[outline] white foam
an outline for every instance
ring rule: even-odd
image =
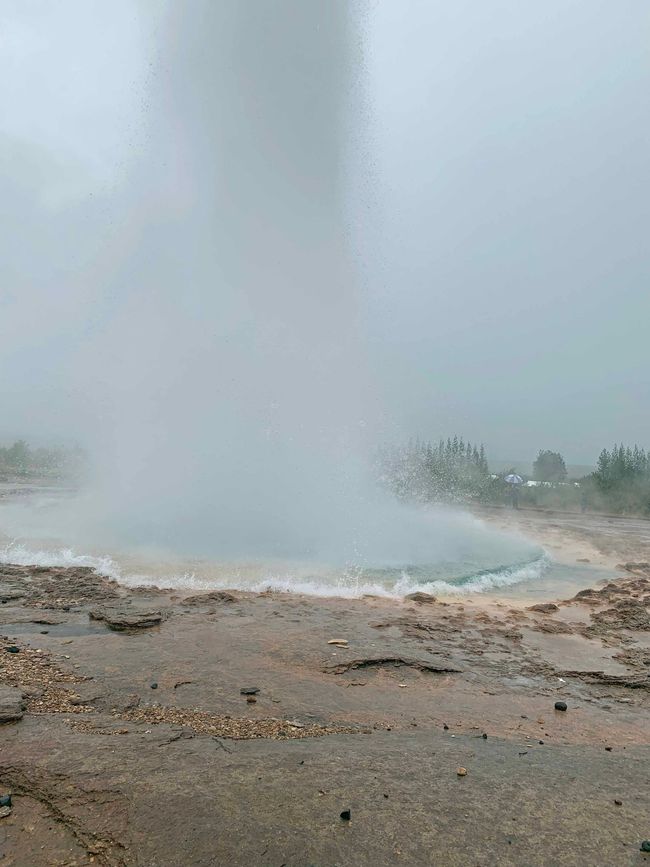
[[[10,542],[0,549],[0,563],[29,566],[60,567],[71,567],[80,566],[93,568],[97,573],[119,581],[121,577],[121,569],[110,556],[96,556],[77,554],[70,548],[62,548],[56,551],[31,550],[18,543]]]
[[[262,578],[243,577],[235,568],[225,576],[222,571],[218,579],[188,571],[180,571],[176,574],[127,572],[110,556],[97,556],[76,553],[71,547],[54,550],[31,550],[16,542],[11,542],[0,549],[0,563],[60,567],[84,566],[92,568],[99,574],[117,581],[125,586],[156,586],[198,591],[207,591],[219,589],[236,589],[255,592],[274,591],[325,597],[356,598],[367,595],[399,599],[414,592],[456,596],[493,591],[499,588],[538,580],[550,565],[550,558],[545,554],[529,562],[478,573],[456,582],[439,579],[424,582],[421,575],[414,577],[404,570],[395,582],[374,580],[363,569],[351,567],[338,575],[316,575],[307,577],[290,572],[276,572]]]

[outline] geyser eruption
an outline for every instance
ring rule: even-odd
[[[124,224],[132,240],[107,291],[120,300],[108,331],[109,347],[119,349],[108,365],[107,429],[113,441],[100,451],[106,458],[97,498],[107,509],[103,519],[126,541],[227,558],[282,557],[361,565],[397,565],[466,558],[484,535],[466,520],[451,532],[455,519],[438,514],[434,522],[384,499],[369,482],[364,466],[379,436],[359,319],[360,299],[349,230],[353,188],[349,172],[362,130],[350,111],[361,66],[358,25],[347,3],[315,0],[280,0],[267,4],[205,0],[187,9],[173,6],[162,40],[160,69],[152,89],[148,146],[132,173],[133,196]]]
[[[108,338],[106,415],[109,440],[103,443],[104,466],[98,495],[126,537],[227,554],[314,554],[340,519],[342,503],[351,506],[360,495],[360,443],[368,415],[352,268],[349,263],[346,188],[347,107],[351,90],[351,16],[344,3],[288,0],[261,5],[222,0],[194,3],[191,12],[173,6],[162,40],[160,69],[152,89],[148,146],[132,172],[132,197],[123,223],[131,241],[118,243],[126,252],[106,289],[116,301]]]
[[[119,558],[119,552],[150,549],[187,557],[209,557],[213,561],[309,561],[309,569],[283,568],[281,586],[314,589],[291,576],[322,574],[316,564],[331,566],[327,580],[346,592],[379,584],[397,592],[450,575],[458,576],[531,559],[531,547],[488,531],[472,518],[439,510],[427,513],[403,507],[377,491],[368,477],[367,462],[382,434],[364,347],[362,303],[351,228],[359,184],[352,178],[363,133],[359,120],[360,30],[348,3],[338,0],[276,0],[272,3],[196,0],[190,6],[170,4],[157,38],[159,52],[145,102],[145,143],[129,163],[127,182],[106,201],[117,228],[107,235],[93,266],[85,271],[97,299],[85,355],[76,358],[75,386],[90,399],[98,417],[97,466],[88,492],[68,523],[32,528],[31,536],[58,536]],[[502,576],[506,584],[518,578],[512,570]],[[225,570],[222,582],[233,584],[233,572]]]

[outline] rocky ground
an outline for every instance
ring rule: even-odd
[[[45,865],[242,865],[372,867],[383,865],[650,865],[640,846],[650,835],[650,564],[629,562],[616,580],[563,601],[526,608],[503,601],[447,602],[424,596],[398,603],[376,598],[349,600],[222,591],[183,598],[169,590],[123,588],[87,570],[2,566],[0,574],[0,797],[0,864],[30,867]]]

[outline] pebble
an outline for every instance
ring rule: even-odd
[[[49,630],[42,630],[41,629],[40,634],[48,634],[49,632]]]
[[[615,806],[616,805],[621,806],[623,802],[619,799],[614,799]]]
[[[158,684],[159,683],[155,682],[150,685],[151,690],[152,689],[156,689],[158,688]]]
[[[445,731],[449,730],[449,727],[446,723],[445,725],[444,723],[443,728]]]
[[[0,819],[7,817],[11,815],[12,811],[11,807],[0,807]]]
[[[483,739],[487,740],[488,736],[487,733],[483,733],[482,736]]]
[[[562,701],[556,701],[554,705],[555,710],[561,711],[565,711],[567,710],[567,706],[566,702]]]
[[[257,700],[255,696],[253,695],[247,695],[246,698],[247,703],[256,703]]]
[[[458,767],[456,772],[459,777],[463,777],[467,775],[467,771],[468,770],[463,767]]]
[[[650,840],[643,840],[640,846],[640,851],[645,852],[650,852]]]
[[[350,821],[351,819],[351,810],[349,809],[344,809],[340,814],[340,818],[345,821]]]
[[[612,751],[612,747],[611,746],[607,746],[606,745],[605,750],[610,752]]]
[[[19,653],[20,651],[18,647],[14,645],[9,645],[6,649],[7,652],[12,653]]]
[[[11,794],[3,796],[0,796],[0,807],[11,807],[12,805],[12,798]]]
[[[253,687],[244,687],[240,688],[240,695],[253,696],[259,694],[261,688]]]

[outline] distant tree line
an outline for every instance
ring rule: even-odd
[[[596,471],[584,481],[588,497],[599,508],[615,512],[650,514],[650,453],[636,445],[632,447],[621,445],[615,445],[611,450],[603,449],[599,456]]]
[[[78,472],[81,468],[85,460],[85,452],[78,446],[70,448],[62,447],[58,448],[30,447],[26,441],[21,439],[8,446],[0,447],[0,475],[7,477],[11,476],[28,477],[38,476],[57,477],[62,477]]]
[[[491,480],[484,447],[467,442],[461,437],[455,436],[446,440],[440,440],[436,445],[418,439],[412,440],[405,446],[395,446],[382,449],[379,455],[379,479],[400,499],[425,503],[434,501],[453,502],[482,499]]]
[[[378,470],[380,481],[400,499],[424,503],[430,502],[503,504],[510,501],[511,486],[505,482],[506,475],[518,472],[513,466],[499,474],[490,473],[485,448],[455,436],[434,444],[420,439],[411,440],[408,444],[383,448],[379,453]],[[582,478],[569,480],[564,458],[559,452],[540,450],[533,465],[533,479],[540,484],[532,486],[521,485],[518,492],[521,506],[526,507],[581,511],[591,510],[625,514],[650,514],[650,452],[636,445],[629,447],[621,444],[601,451],[595,472]]]

